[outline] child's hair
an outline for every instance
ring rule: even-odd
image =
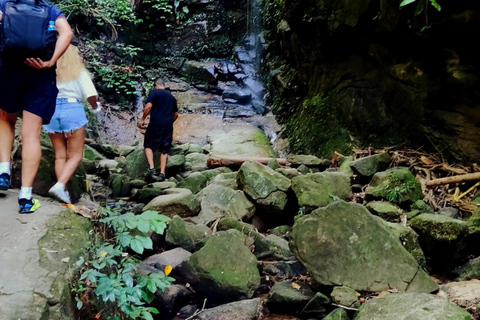
[[[57,64],[57,82],[66,82],[75,80],[79,77],[82,70],[85,70],[82,57],[81,57],[78,49],[75,45],[70,44],[64,54],[58,59]]]

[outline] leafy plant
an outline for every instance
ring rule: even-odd
[[[428,18],[427,12],[429,4],[433,6],[437,11],[441,11],[441,7],[439,3],[435,0],[404,0],[400,3],[400,7],[403,7],[407,5],[412,3],[417,2],[417,6],[414,12],[415,17],[424,11],[425,13],[425,17],[426,23],[425,27],[423,27],[421,31],[422,31],[429,27]]]
[[[441,11],[441,7],[436,0],[404,0],[400,3],[400,7],[406,6],[407,5],[418,1],[417,6],[415,10],[415,15],[419,15],[421,13],[425,10],[426,11],[428,7],[429,3],[433,6],[436,10]]]
[[[394,175],[390,174],[384,179],[388,182],[385,188],[385,195],[388,201],[392,202],[401,201],[406,196],[415,190],[416,186],[414,181],[403,181]]]
[[[146,305],[153,301],[155,291],[167,288],[174,279],[168,276],[171,268],[165,268],[164,272],[142,275],[135,272],[139,260],[126,251],[131,250],[141,255],[145,249],[152,249],[152,240],[146,235],[151,231],[161,234],[165,231],[166,223],[169,218],[154,211],[146,211],[139,215],[128,212],[124,214],[119,214],[119,208],[111,208],[107,206],[100,213],[103,217],[98,222],[106,226],[113,234],[113,238],[102,246],[93,250],[92,259],[86,262],[82,259],[77,262],[79,266],[84,265],[85,269],[80,278],[76,292],[77,308],[81,309],[88,300],[88,295],[93,293],[104,304],[108,305],[108,315],[103,315],[108,319],[142,319],[149,320],[153,319],[152,314],[158,314],[158,310]]]

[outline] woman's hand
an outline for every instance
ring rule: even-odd
[[[44,61],[39,58],[27,58],[24,62],[24,63],[33,68],[38,69],[46,69],[51,68],[54,64],[51,60],[47,61]]]

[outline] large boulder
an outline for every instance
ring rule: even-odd
[[[337,201],[326,207],[314,210],[311,214],[303,216],[296,220],[290,235],[290,248],[299,261],[305,266],[315,281],[322,285],[337,286],[346,286],[358,291],[377,292],[394,288],[400,291],[409,291],[430,293],[438,289],[437,285],[423,270],[402,245],[396,236],[377,218],[369,213],[365,207],[358,204],[341,201]]]
[[[287,203],[287,191],[289,190],[291,183],[288,178],[270,168],[255,161],[245,161],[237,172],[237,182],[240,188],[247,194],[257,203],[265,209],[266,211],[277,214],[281,214]]]
[[[208,239],[203,247],[194,253],[180,266],[182,279],[191,284],[197,293],[206,298],[213,303],[219,303],[251,298],[253,294],[260,284],[260,275],[257,266],[257,260],[245,244],[247,237],[237,230],[220,231]]]
[[[200,223],[207,225],[219,218],[226,217],[242,220],[249,219],[255,212],[255,205],[240,191],[220,185],[212,184],[202,190],[200,194],[201,196],[201,211],[196,219]]]
[[[298,200],[298,205],[303,208],[308,212],[317,208],[325,206],[337,199],[348,200],[352,195],[349,178],[345,174],[338,172],[323,172],[321,173],[312,173],[296,177],[291,180],[292,185],[292,189],[295,193]]]
[[[397,294],[386,294],[383,298],[371,299],[361,306],[355,316],[353,320],[369,320],[373,319],[378,320],[466,320],[471,320],[470,314],[466,311],[445,299],[438,298],[424,293],[399,293]]]

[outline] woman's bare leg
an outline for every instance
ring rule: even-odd
[[[84,139],[85,131],[84,126],[70,134],[67,138],[67,160],[63,169],[57,181],[65,185],[66,185],[70,178],[72,177],[76,170],[83,157],[84,147]]]
[[[63,134],[64,133],[49,133],[49,137],[52,143],[53,148],[55,156],[55,171],[57,182],[61,175],[64,170],[67,159],[67,142]]]

